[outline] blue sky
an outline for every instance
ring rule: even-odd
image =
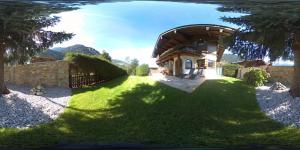
[[[128,56],[131,58],[137,58],[142,63],[146,63],[151,66],[155,66],[155,59],[151,58],[151,55],[156,41],[159,34],[169,29],[179,26],[191,24],[215,24],[228,26],[238,28],[235,25],[223,22],[219,17],[228,16],[239,16],[243,14],[231,13],[226,13],[217,11],[218,5],[206,4],[183,3],[169,2],[138,1],[134,2],[126,2],[104,3],[96,5],[86,5],[77,10],[68,12],[64,12],[56,15],[61,17],[61,21],[54,27],[50,30],[71,32],[76,34],[72,39],[61,44],[58,44],[53,47],[63,47],[78,44],[82,44],[96,49],[99,51],[106,50],[115,59],[123,60]]]

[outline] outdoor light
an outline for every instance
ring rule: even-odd
[[[177,30],[174,30],[175,35],[177,32]]]
[[[221,34],[223,31],[223,29],[218,30],[220,31]]]

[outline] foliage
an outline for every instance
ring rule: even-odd
[[[110,55],[109,56],[109,52],[108,54],[104,49],[100,55],[100,58],[104,59],[110,62],[112,62],[112,59]]]
[[[154,81],[147,77],[134,77],[122,77],[103,84],[99,86],[72,90],[73,94],[72,99],[69,104],[64,113],[51,123],[24,130],[24,129],[1,128],[0,133],[0,146],[19,147],[46,146],[56,145],[61,141],[66,139],[74,144],[81,143],[100,143],[113,144],[117,142],[128,143],[137,143],[149,141],[163,145],[180,145],[183,147],[200,147],[204,145],[208,146],[221,147],[228,146],[233,147],[237,146],[260,145],[285,146],[299,146],[300,136],[299,137],[300,128],[285,127],[269,118],[262,112],[257,104],[255,96],[255,89],[251,86],[246,85],[243,81],[231,78],[227,78],[216,80],[207,80],[198,88],[192,93],[187,93]]]
[[[128,56],[126,59],[126,63],[128,64],[126,68],[128,69],[126,69],[128,74],[131,75],[136,75],[136,69],[139,65],[139,61],[135,58],[134,59],[130,59]]]
[[[149,66],[146,64],[141,64],[143,65],[139,65],[136,69],[136,75],[141,76],[147,76],[149,73]]]
[[[295,34],[299,34],[300,30],[299,24],[300,18],[300,1],[292,1],[280,3],[276,1],[269,1],[266,3],[258,0],[253,2],[247,1],[243,1],[239,3],[226,3],[218,10],[225,11],[229,11],[247,13],[247,14],[240,17],[236,17],[232,18],[228,17],[224,17],[223,20],[239,25],[240,29],[231,37],[227,41],[228,45],[231,47],[228,49],[234,53],[239,54],[242,58],[249,59],[261,59],[265,56],[270,57],[271,61],[273,61],[281,57],[284,59],[293,59],[293,45],[294,41],[298,40],[299,42],[300,39],[296,39]]]
[[[47,27],[51,27],[55,25],[59,21],[59,17],[53,16],[51,14],[69,10],[73,10],[71,8],[58,5],[55,7],[52,5],[44,3],[38,3],[24,2],[15,1],[11,2],[1,2],[0,7],[0,48],[2,52],[4,51],[5,60],[7,63],[18,64],[18,63],[22,64],[29,60],[31,56],[32,56],[50,47],[55,43],[58,43],[70,39],[74,34],[68,34],[64,32],[55,32],[46,30]]]
[[[245,80],[247,84],[254,86],[261,86],[269,80],[267,79],[271,76],[263,69],[251,69],[250,71],[244,74],[244,80]]]
[[[74,66],[77,70],[78,71],[84,73],[95,73],[101,75],[101,77],[105,80],[109,80],[122,76],[126,75],[126,71],[111,63],[96,56],[92,56],[83,54],[75,53],[67,53],[65,59],[66,60],[71,61]]]
[[[237,64],[224,64],[223,66],[222,64],[223,71],[223,75],[226,76],[231,77],[235,77],[237,76],[237,72],[238,68],[242,67],[241,66]]]

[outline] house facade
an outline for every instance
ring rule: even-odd
[[[162,74],[174,76],[179,76],[189,74],[194,71],[202,70],[204,74],[215,73],[217,64],[220,61],[225,49],[220,42],[220,40],[222,37],[231,35],[234,31],[234,29],[228,27],[215,25],[201,24],[194,25],[183,26],[171,29],[159,35],[158,39],[155,46],[152,56],[156,58],[156,62],[160,69]]]

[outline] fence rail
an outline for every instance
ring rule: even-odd
[[[81,88],[79,87],[94,85],[99,84],[103,82],[104,82],[104,81],[99,74],[70,74],[69,80],[70,79],[69,83],[70,88]]]

